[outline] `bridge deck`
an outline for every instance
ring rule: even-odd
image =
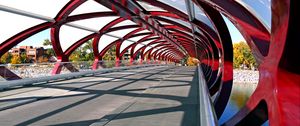
[[[181,126],[186,125],[195,126],[199,117],[197,84],[194,75],[196,70],[195,67],[151,67],[104,74],[44,84],[0,92],[0,108],[4,109],[0,113],[0,125],[81,125],[134,126],[139,126],[143,125],[152,126],[164,126],[168,125],[173,126]]]

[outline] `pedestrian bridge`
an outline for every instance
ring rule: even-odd
[[[2,91],[0,94],[0,99],[1,103],[0,108],[0,125],[65,125],[80,126],[84,125],[103,126],[139,126],[143,125],[152,126],[194,126],[199,125],[199,112],[200,107],[199,100],[199,78],[196,67],[181,67],[173,66],[157,66],[126,70],[83,77],[74,79],[57,81],[20,88]]]
[[[295,0],[15,0],[0,0],[0,7],[0,77],[0,125],[135,125],[139,126],[170,125],[192,126],[197,125],[207,126],[222,125],[257,125],[268,124],[274,126],[300,126],[300,62],[299,54],[300,42],[298,33],[299,29],[299,1]],[[233,82],[233,45],[234,34],[229,31],[235,27],[241,34],[249,46],[258,65],[259,75],[258,86],[245,105],[231,118],[219,125],[220,119],[229,103]],[[28,63],[27,59],[31,61],[38,58],[39,52],[28,49],[11,49],[25,43],[33,45],[43,37],[50,48],[49,53],[44,55],[56,60],[52,63]],[[197,61],[197,67],[176,66],[188,57],[194,57]],[[80,62],[70,62],[75,52],[80,52],[75,57],[85,56],[92,61]],[[108,53],[114,56],[114,62],[106,64],[104,60]],[[87,45],[88,51],[83,50],[83,45]],[[26,64],[16,64],[22,61]],[[14,62],[8,61],[13,58]]]

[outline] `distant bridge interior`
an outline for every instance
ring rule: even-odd
[[[24,77],[14,71],[22,67],[6,64],[0,64],[0,75],[2,79],[0,83],[0,126],[21,125],[59,125],[82,126],[86,125],[99,126],[207,126],[222,125],[226,126],[241,125],[250,126],[262,125],[266,122],[272,126],[300,126],[300,56],[299,21],[300,3],[296,0],[13,0],[0,0],[0,58],[19,44],[31,37],[46,31],[57,59],[50,67],[49,75],[36,77]],[[221,125],[218,121],[222,115],[229,101],[233,85],[233,42],[225,18],[231,21],[245,39],[258,64],[259,76],[258,86],[245,105],[231,118]],[[87,69],[83,69],[83,65],[70,62],[70,55],[89,40],[92,41],[92,52],[95,60],[85,65]],[[115,61],[108,66],[102,58],[112,46],[116,48]],[[185,66],[179,65],[181,60],[187,57],[195,57],[198,61],[198,66]],[[266,8],[261,4],[269,1],[270,19],[269,24],[263,15]],[[29,73],[35,69],[33,64],[24,68]],[[125,55],[129,55],[129,60],[123,60]]]

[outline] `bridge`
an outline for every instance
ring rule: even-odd
[[[299,27],[299,2],[292,0],[261,0],[255,1],[221,0],[78,0],[34,0],[30,1],[0,1],[0,57],[4,57],[12,48],[41,34],[46,34],[50,38],[51,46],[57,59],[54,63],[27,64],[15,65],[3,62],[0,67],[0,125],[53,125],[132,126],[146,125],[151,126],[173,126],[222,125],[226,126],[237,125],[263,125],[267,121],[269,125],[276,126],[285,125],[289,126],[300,125],[300,59],[298,54],[300,46],[299,39],[297,35]],[[250,48],[258,65],[259,75],[258,86],[245,105],[231,118],[221,125],[218,120],[223,115],[231,94],[233,83],[233,55],[232,38],[225,20],[230,20],[243,36]],[[73,52],[88,42],[92,42],[91,52],[83,52],[93,54],[93,62],[70,62],[70,58]],[[198,65],[191,67],[178,65],[185,57],[196,57]],[[115,61],[109,62],[103,60],[105,55],[112,48],[116,48]],[[128,53],[129,59],[123,60]]]

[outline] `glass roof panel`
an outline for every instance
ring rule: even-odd
[[[152,54],[159,48],[154,48],[151,53]]]
[[[149,46],[145,48],[144,52],[146,52],[153,47],[151,46],[152,47]]]
[[[127,34],[131,32],[137,28],[127,28],[129,29],[124,29],[111,32],[108,33],[108,34],[116,36],[121,38],[122,37],[123,37]]]
[[[102,35],[99,41],[98,48],[100,53],[106,46],[107,46],[113,42],[119,39],[119,38],[114,37],[110,36],[103,34],[105,35]]]
[[[85,13],[98,12],[113,11],[108,8],[98,3],[93,0],[89,0],[87,1],[74,10],[70,15],[84,14]]]
[[[268,29],[271,29],[271,0],[254,0],[256,1],[252,0],[234,0],[239,3],[249,10],[250,11],[257,17],[259,17],[259,18],[262,22],[263,23],[265,24]]]
[[[0,11],[1,22],[0,25],[0,44],[11,37],[29,28],[42,23],[44,22],[46,22],[41,20],[27,17],[2,11]],[[27,23],[24,23],[25,22]]]
[[[172,25],[172,24],[162,21],[157,20],[160,24],[165,25]]]
[[[137,1],[145,10],[150,11],[167,11],[163,9],[149,4],[141,1]]]
[[[143,36],[139,36],[128,39],[134,41],[136,42],[146,36],[148,35],[141,35]]]
[[[151,31],[148,30],[143,30],[138,32],[135,34],[143,33],[147,33]]]
[[[153,44],[150,46],[154,47],[158,45],[159,44],[161,43],[155,43],[157,44]]]
[[[191,29],[191,24],[189,24],[189,23],[182,20],[169,17],[161,16],[159,17],[161,17],[175,22],[183,25],[186,26],[186,27]]]
[[[127,40],[123,41],[123,43],[121,45],[120,50],[121,52],[127,47],[133,43],[133,42]]]
[[[187,14],[187,10],[185,0],[157,0],[171,6],[175,8],[176,9],[177,9],[186,14]]]
[[[113,26],[114,27],[124,26],[129,25],[136,25],[136,23],[130,20],[125,20]]]
[[[86,27],[92,29],[99,30],[105,26],[105,25],[114,20],[118,18],[117,16],[111,16],[109,17],[104,17],[94,18],[82,20],[72,22],[72,24],[74,24]]]
[[[134,47],[134,52],[136,52],[136,51],[144,46],[143,44],[137,44],[135,48]]]
[[[151,42],[156,40],[146,40],[148,41],[143,41],[142,44],[145,45],[149,44]]]
[[[86,36],[92,33],[92,32],[84,30],[83,30],[76,28],[64,25],[63,25],[60,30],[59,34],[60,38],[60,43],[63,51],[64,51],[73,44],[77,41]]]
[[[203,22],[207,25],[211,27],[213,30],[214,28],[210,20],[209,19],[202,10],[203,9],[200,9],[194,2],[193,6],[194,4],[195,17],[196,19]]]
[[[6,6],[18,9],[37,14],[49,17],[54,18],[57,14],[69,1],[70,0],[1,0],[0,4]]]

